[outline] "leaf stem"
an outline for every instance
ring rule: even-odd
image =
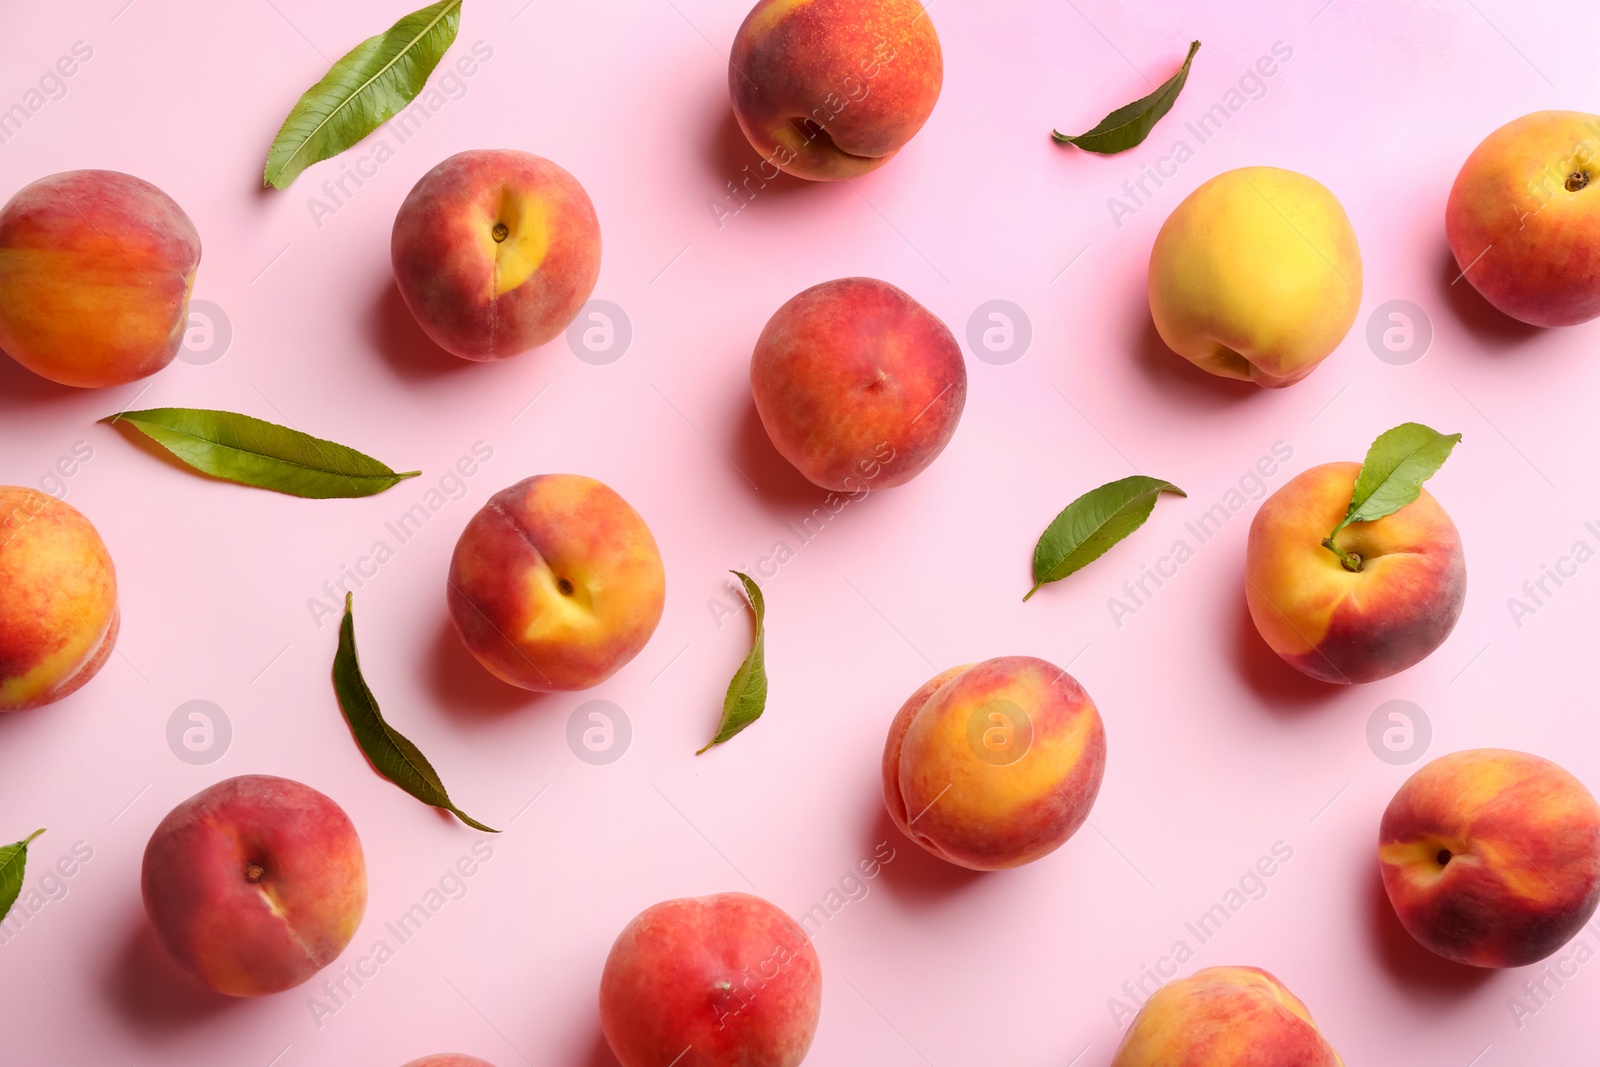
[[[1362,568],[1362,558],[1359,554],[1347,552],[1338,546],[1331,534],[1321,542],[1322,546],[1334,553],[1339,559],[1342,566],[1349,571],[1359,573]],[[1338,532],[1337,528],[1334,533]]]

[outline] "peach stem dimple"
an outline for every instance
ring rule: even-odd
[[[502,243],[509,237],[509,228],[504,222],[498,221],[494,223],[491,232],[492,238],[497,243]]]
[[[264,877],[265,871],[261,865],[254,863],[248,863],[245,868],[244,872],[246,881],[251,884],[257,884],[261,882]]]
[[[1565,189],[1570,192],[1576,192],[1586,187],[1590,182],[1590,176],[1587,170],[1578,170],[1569,175],[1565,183]]]
[[[572,596],[575,590],[573,583],[568,579],[563,577],[557,580],[558,591],[565,596]]]
[[[1448,864],[1453,855],[1449,849],[1440,849],[1435,858],[1437,863],[1442,867]]]

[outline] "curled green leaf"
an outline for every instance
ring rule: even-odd
[[[758,586],[749,576],[737,571],[730,571],[741,581],[751,605],[755,620],[755,632],[752,648],[731,680],[726,693],[721,723],[713,739],[695,754],[701,754],[718,744],[726,742],[761,717],[765,709],[768,690],[768,681],[764,664],[764,598]]]
[[[462,0],[444,0],[405,16],[385,32],[367,39],[336,62],[318,83],[304,93],[287,116],[270,149],[264,172],[264,185],[284,189],[308,166],[341,153],[369,135],[414,100],[457,35]]]
[[[1138,475],[1105,484],[1078,497],[1055,517],[1037,543],[1033,560],[1034,587],[1022,598],[1027,601],[1042,585],[1058,581],[1091,563],[1143,524],[1152,512],[1157,499],[1162,492],[1171,492],[1181,497],[1187,495],[1172,483],[1156,478]]]
[[[1393,514],[1416,500],[1421,492],[1422,484],[1440,469],[1462,437],[1460,433],[1444,435],[1420,423],[1411,422],[1399,425],[1379,435],[1370,447],[1354,485],[1351,502],[1344,517],[1322,543],[1339,558],[1347,570],[1360,571],[1361,557],[1345,551],[1335,542],[1336,535],[1351,523],[1372,521]]]
[[[4,921],[21,893],[25,871],[28,845],[46,831],[42,827],[21,841],[0,847],[0,921]]]
[[[307,498],[344,498],[376,495],[421,472],[398,473],[379,461],[346,446],[307,435],[296,430],[240,414],[203,409],[161,408],[122,413],[99,420],[110,424],[127,423],[196,470],[235,483]]]
[[[339,643],[333,667],[333,682],[340,707],[360,748],[377,772],[423,803],[449,811],[467,825],[490,834],[500,832],[471,818],[454,805],[433,766],[415,745],[386,722],[361,672],[353,630],[353,594],[347,593],[345,612],[341,625]]]
[[[1079,135],[1066,135],[1052,130],[1052,138],[1059,143],[1071,144],[1081,149],[1100,154],[1115,154],[1134,147],[1143,142],[1159,120],[1169,112],[1185,85],[1193,58],[1201,46],[1198,40],[1191,42],[1188,53],[1177,73],[1148,95],[1113,111],[1091,130]]]

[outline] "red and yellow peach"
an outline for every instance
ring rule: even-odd
[[[467,525],[456,546],[448,577],[448,603],[454,625],[466,646],[487,670],[510,684],[536,691],[574,690],[596,686],[625,665],[644,647],[660,620],[664,608],[665,574],[654,538],[640,515],[617,492],[591,478],[575,475],[546,475],[529,478],[494,495]]]
[[[92,524],[76,508],[34,490],[0,486],[0,712],[30,708],[59,700],[78,689],[99,671],[114,649],[120,622],[115,570],[107,548]]]
[[[188,301],[201,255],[200,239],[191,220],[171,198],[149,182],[116,171],[86,170],[54,174],[22,188],[0,212],[0,348],[33,373],[64,385],[91,388],[122,385],[158,372],[175,358],[188,325]]]
[[[605,1038],[622,1067],[719,1067],[736,1064],[754,1067],[795,1067],[805,1059],[817,1027],[821,1001],[821,963],[803,928],[773,904],[745,893],[726,893],[698,898],[673,900],[654,905],[633,919],[616,940],[605,963],[600,986],[600,1016]]]
[[[1516,967],[1534,963],[1556,952],[1586,925],[1600,904],[1600,806],[1582,783],[1564,769],[1541,757],[1508,750],[1480,749],[1453,753],[1430,762],[1404,783],[1383,814],[1379,835],[1379,856],[1384,886],[1401,923],[1421,945],[1446,958],[1477,967]]]
[[[943,64],[939,40],[924,6],[916,0],[759,0],[737,32],[730,55],[729,84],[734,114],[747,139],[769,165],[797,177],[815,180],[851,179],[884,165],[918,132],[931,114],[942,88]]]
[[[1269,972],[1253,967],[1227,966],[1207,968],[1162,986],[1141,1008],[1111,1061],[1114,1067],[1343,1067],[1343,1060],[1318,1030],[1306,1005]]]
[[[163,945],[177,962],[215,992],[238,997],[272,994],[300,985],[334,960],[350,942],[363,916],[367,897],[366,873],[360,840],[346,813],[329,797],[296,781],[264,775],[248,775],[221,781],[178,805],[160,822],[143,853],[142,892],[145,909]]]
[[[514,150],[473,150],[453,155],[422,177],[403,202],[392,230],[391,255],[398,289],[422,329],[436,344],[463,359],[489,361],[508,358],[551,341],[565,330],[591,295],[599,275],[601,248],[599,224],[588,194],[571,174],[545,158]]]
[[[1333,541],[1359,561],[1359,570],[1351,571],[1322,542],[1346,515],[1361,464],[1346,462],[1319,465],[1296,476],[1263,503],[1251,524],[1246,555],[1246,598],[1250,614],[1262,638],[1282,659],[1311,677],[1334,683],[1367,682],[1387,677],[1418,663],[1444,642],[1461,614],[1467,585],[1464,557],[1458,530],[1433,496],[1423,489],[1416,501],[1381,519],[1347,525]]]
[[[1039,859],[1063,845],[1087,819],[1102,782],[1106,752],[1105,732],[1097,709],[1080,685],[1062,669],[1033,657],[1003,657],[948,670],[930,680],[904,704],[891,723],[881,764],[886,810],[900,830],[937,857],[973,870],[1012,868]]]
[[[1445,225],[1448,242],[1461,274],[1497,309],[1521,321],[1544,327],[1574,325],[1600,316],[1600,116],[1572,111],[1542,111],[1523,116],[1495,130],[1472,151],[1455,179],[1446,206]]]
[[[897,287],[871,278],[847,278],[815,285],[789,300],[772,316],[758,339],[751,363],[751,384],[757,412],[776,449],[810,481],[826,490],[852,491],[867,483],[878,489],[904,484],[931,464],[952,438],[964,407],[967,385],[965,364],[958,344],[944,323]]]

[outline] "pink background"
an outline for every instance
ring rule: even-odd
[[[124,169],[156,183],[187,208],[206,244],[195,297],[222,307],[234,333],[224,357],[103,393],[61,390],[0,359],[0,481],[33,486],[80,441],[94,453],[65,484],[115,553],[125,614],[118,654],[92,684],[58,706],[0,718],[0,840],[50,827],[33,848],[29,884],[80,840],[94,856],[0,953],[8,1064],[393,1064],[449,1048],[508,1064],[607,1065],[595,993],[610,940],[638,910],[667,897],[746,889],[799,915],[886,840],[897,857],[817,935],[826,988],[812,1063],[1105,1065],[1120,1035],[1106,1001],[1185,938],[1200,965],[1264,965],[1299,993],[1348,1062],[1460,1065],[1567,1061],[1592,1034],[1600,965],[1590,962],[1519,1026],[1507,1003],[1538,970],[1472,974],[1423,954],[1390,916],[1375,874],[1376,820],[1409,769],[1375,758],[1365,727],[1383,701],[1414,700],[1432,721],[1430,756],[1477,745],[1533,750],[1600,787],[1590,669],[1600,564],[1587,566],[1518,627],[1505,602],[1599,521],[1593,415],[1600,325],[1536,332],[1499,317],[1454,278],[1440,221],[1451,178],[1471,147],[1497,125],[1538,107],[1595,108],[1592,47],[1600,15],[1580,4],[1252,2],[1205,14],[1184,3],[934,4],[947,65],[943,97],[928,126],[892,165],[848,185],[775,181],[720,229],[709,206],[754,158],[729,118],[724,60],[746,0],[468,1],[452,59],[482,41],[493,57],[335,213],[314,221],[307,200],[373,146],[313,168],[285,193],[258,189],[266,147],[299,91],[406,5],[295,0],[12,4],[0,42],[0,107],[14,103],[78,40],[94,55],[0,152],[0,199],[41,175],[82,166]],[[353,965],[482,836],[417,804],[367,768],[337,711],[328,676],[337,627],[316,624],[306,602],[359,558],[479,440],[494,456],[356,595],[363,664],[387,715],[428,753],[463,808],[505,831],[475,878],[319,1029],[305,988],[263,1000],[228,1002],[202,992],[155,947],[138,902],[139,857],[151,830],[173,804],[225,776],[262,771],[300,779],[334,796],[362,831],[372,889],[366,922],[341,962]],[[1430,659],[1393,679],[1348,689],[1307,682],[1270,656],[1245,616],[1240,572],[1252,501],[1137,613],[1116,624],[1106,604],[1280,441],[1294,454],[1270,486],[1319,461],[1359,459],[1376,432],[1413,418],[1466,437],[1431,487],[1464,533],[1472,585],[1461,625]],[[822,497],[776,457],[753,414],[745,370],[755,335],[778,304],[811,283],[856,273],[905,287],[963,337],[974,308],[1000,297],[1026,310],[1033,344],[1009,366],[969,359],[970,399],[952,446],[913,484],[854,503],[767,581],[771,699],[766,717],[728,746],[698,758],[749,630],[712,619],[728,567],[753,568]],[[595,199],[607,243],[597,296],[627,310],[634,340],[615,364],[582,363],[563,341],[499,366],[456,362],[423,339],[391,286],[387,237],[397,205],[419,176],[450,153],[473,147],[528,148],[571,169]],[[888,718],[935,669],[1005,653],[1069,663],[1106,718],[1110,766],[1090,825],[1046,861],[979,877],[939,864],[899,837],[883,817],[877,768]],[[1158,225],[1192,187],[1247,163],[1309,172],[1340,196],[1362,241],[1367,289],[1356,328],[1312,378],[1281,393],[1238,387],[1192,372],[1155,339],[1144,296],[1144,266]],[[491,493],[534,472],[599,476],[648,518],[670,574],[666,617],[643,654],[595,692],[534,697],[492,681],[449,631],[442,579],[458,530]],[[243,410],[348,443],[425,477],[368,500],[313,502],[207,481],[167,464],[94,421],[133,403]],[[1034,539],[1078,492],[1137,470],[1188,490],[1089,570],[1021,604]],[[1078,131],[1171,73],[1192,36],[1205,42],[1178,106],[1138,151],[1103,159],[1050,144],[1052,126]],[[215,701],[232,721],[232,747],[209,767],[181,763],[165,741],[172,710],[192,698]],[[568,716],[597,697],[624,708],[635,736],[620,762],[592,767],[568,750]],[[1364,338],[1372,310],[1395,298],[1423,307],[1435,337],[1419,363],[1382,363]],[[1294,855],[1207,945],[1184,930],[1280,840]],[[1184,130],[1280,40],[1293,55],[1207,144]],[[1182,138],[1196,154],[1118,228],[1105,203]]]

